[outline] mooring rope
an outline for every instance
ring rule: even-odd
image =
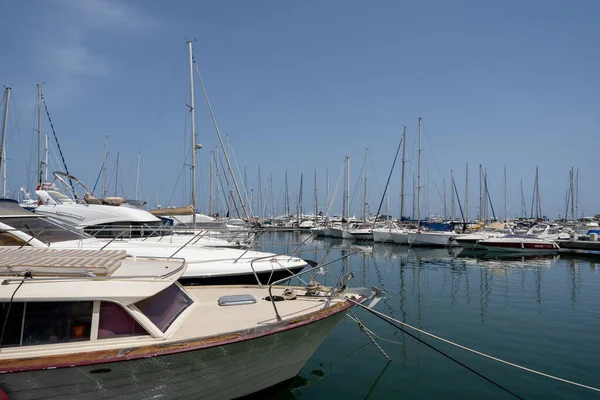
[[[420,329],[386,315],[370,308],[349,298],[348,299],[349,301],[361,307],[389,323],[393,322],[410,329],[443,342],[470,352],[506,365],[548,378],[572,385],[594,391],[600,392],[600,389],[568,380],[522,366],[484,353],[467,347],[443,338]],[[397,326],[392,324],[394,326],[414,337],[414,336]],[[424,341],[423,343],[427,345]]]

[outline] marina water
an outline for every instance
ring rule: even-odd
[[[351,254],[346,260],[334,263],[325,275],[317,277],[323,283],[332,283],[336,278],[344,261],[354,274],[349,286],[377,286],[385,291],[386,297],[376,305],[375,309],[406,323],[478,351],[542,372],[594,387],[600,387],[600,258],[580,258],[562,255],[487,259],[475,254],[463,255],[459,249],[426,249],[384,244],[365,244],[338,239],[308,240],[300,256],[317,261],[332,260]],[[347,319],[337,326],[294,381],[283,388],[266,394],[267,398],[280,399],[300,398],[305,399],[339,398],[350,399],[506,399],[514,397],[367,312],[355,308],[354,312],[363,324],[381,338],[378,343],[393,360],[389,363],[354,321]],[[489,360],[425,336],[417,336],[525,399],[600,399],[599,393],[559,382]],[[264,237],[261,247],[265,251],[290,252],[308,238],[309,234],[273,232]]]

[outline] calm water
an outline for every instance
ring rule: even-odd
[[[316,240],[304,247],[303,257],[319,261],[336,259],[355,250],[361,251],[350,256],[347,262],[355,275],[350,286],[378,286],[388,294],[375,309],[407,323],[461,344],[524,366],[591,386],[600,387],[600,260],[558,256],[543,258],[480,259],[444,249],[421,249],[379,244],[359,245],[341,239]],[[277,399],[320,399],[324,398],[365,399],[401,398],[406,399],[508,399],[513,397],[363,310],[355,309],[355,313],[365,325],[383,339],[378,342],[393,360],[389,364],[350,318],[342,322],[320,347],[293,383],[271,396]],[[423,339],[526,399],[599,399],[600,394],[521,371],[474,355],[427,337]],[[281,252],[290,250],[309,236],[305,234],[273,233],[264,239],[261,249]],[[341,266],[339,262],[319,281],[333,283]]]

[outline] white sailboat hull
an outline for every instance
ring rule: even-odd
[[[456,234],[452,232],[437,232],[423,231],[421,232],[412,232],[408,234],[408,241],[411,246],[421,246],[444,247],[449,247],[451,238],[455,238]]]

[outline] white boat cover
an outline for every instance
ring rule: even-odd
[[[92,250],[37,248],[27,247],[23,248],[13,247],[0,247],[0,275],[14,275],[28,271],[35,275],[44,275],[48,276],[82,274],[93,274],[97,276],[109,276],[120,267],[122,261],[126,256],[126,252],[122,250]]]

